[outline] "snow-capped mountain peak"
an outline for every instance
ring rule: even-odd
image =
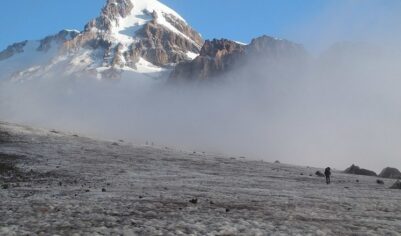
[[[193,59],[200,51],[203,41],[200,34],[193,30],[180,15],[157,0],[108,0],[101,11],[100,16],[86,24],[82,32],[62,30],[59,34],[37,41],[28,41],[12,45],[0,54],[0,69],[7,68],[14,68],[2,76],[17,79],[25,79],[47,75],[54,70],[62,68],[67,75],[79,73],[100,78],[104,75],[111,77],[119,77],[122,72],[132,72],[143,74],[159,73],[168,70],[171,66],[180,62]],[[20,66],[10,66],[14,61],[14,56],[18,56],[18,61],[30,61]],[[31,57],[36,60],[26,60]]]
[[[172,18],[175,18],[184,23],[186,23],[184,19],[177,13],[157,0],[108,0],[101,13],[101,16],[93,20],[86,26],[86,30],[93,31],[98,31],[96,30],[104,31],[123,41],[132,42],[132,39],[138,30],[149,22],[153,20],[157,23],[164,26],[172,31],[185,37],[188,37],[181,32],[173,25],[167,20],[165,16]]]

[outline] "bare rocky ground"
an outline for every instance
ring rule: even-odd
[[[334,171],[333,184],[326,185],[324,179],[313,175],[318,169],[219,156],[210,154],[183,152],[166,148],[133,145],[122,141],[114,142],[99,141],[62,132],[42,130],[0,122],[0,235],[400,235],[401,229],[401,190],[389,190],[394,181],[383,179],[384,184],[377,184],[377,178],[348,175]]]

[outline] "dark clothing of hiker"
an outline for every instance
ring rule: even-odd
[[[326,183],[329,184],[330,184],[331,180],[330,181],[331,171],[330,167],[327,167],[325,170],[324,174],[325,174],[326,179]]]

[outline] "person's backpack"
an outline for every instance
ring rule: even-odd
[[[327,167],[325,170],[324,174],[327,176],[330,176],[331,175],[331,171],[330,167]]]

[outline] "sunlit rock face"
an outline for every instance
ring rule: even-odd
[[[307,58],[306,53],[303,47],[297,44],[285,40],[281,40],[266,36],[262,36],[252,40],[250,44],[246,45],[233,41],[225,39],[215,39],[211,41],[207,40],[201,50],[199,56],[190,62],[183,62],[177,65],[170,77],[170,80],[205,80],[218,77],[244,65],[248,65],[255,60],[266,62],[266,64],[279,62],[283,59],[288,59],[301,60]]]

